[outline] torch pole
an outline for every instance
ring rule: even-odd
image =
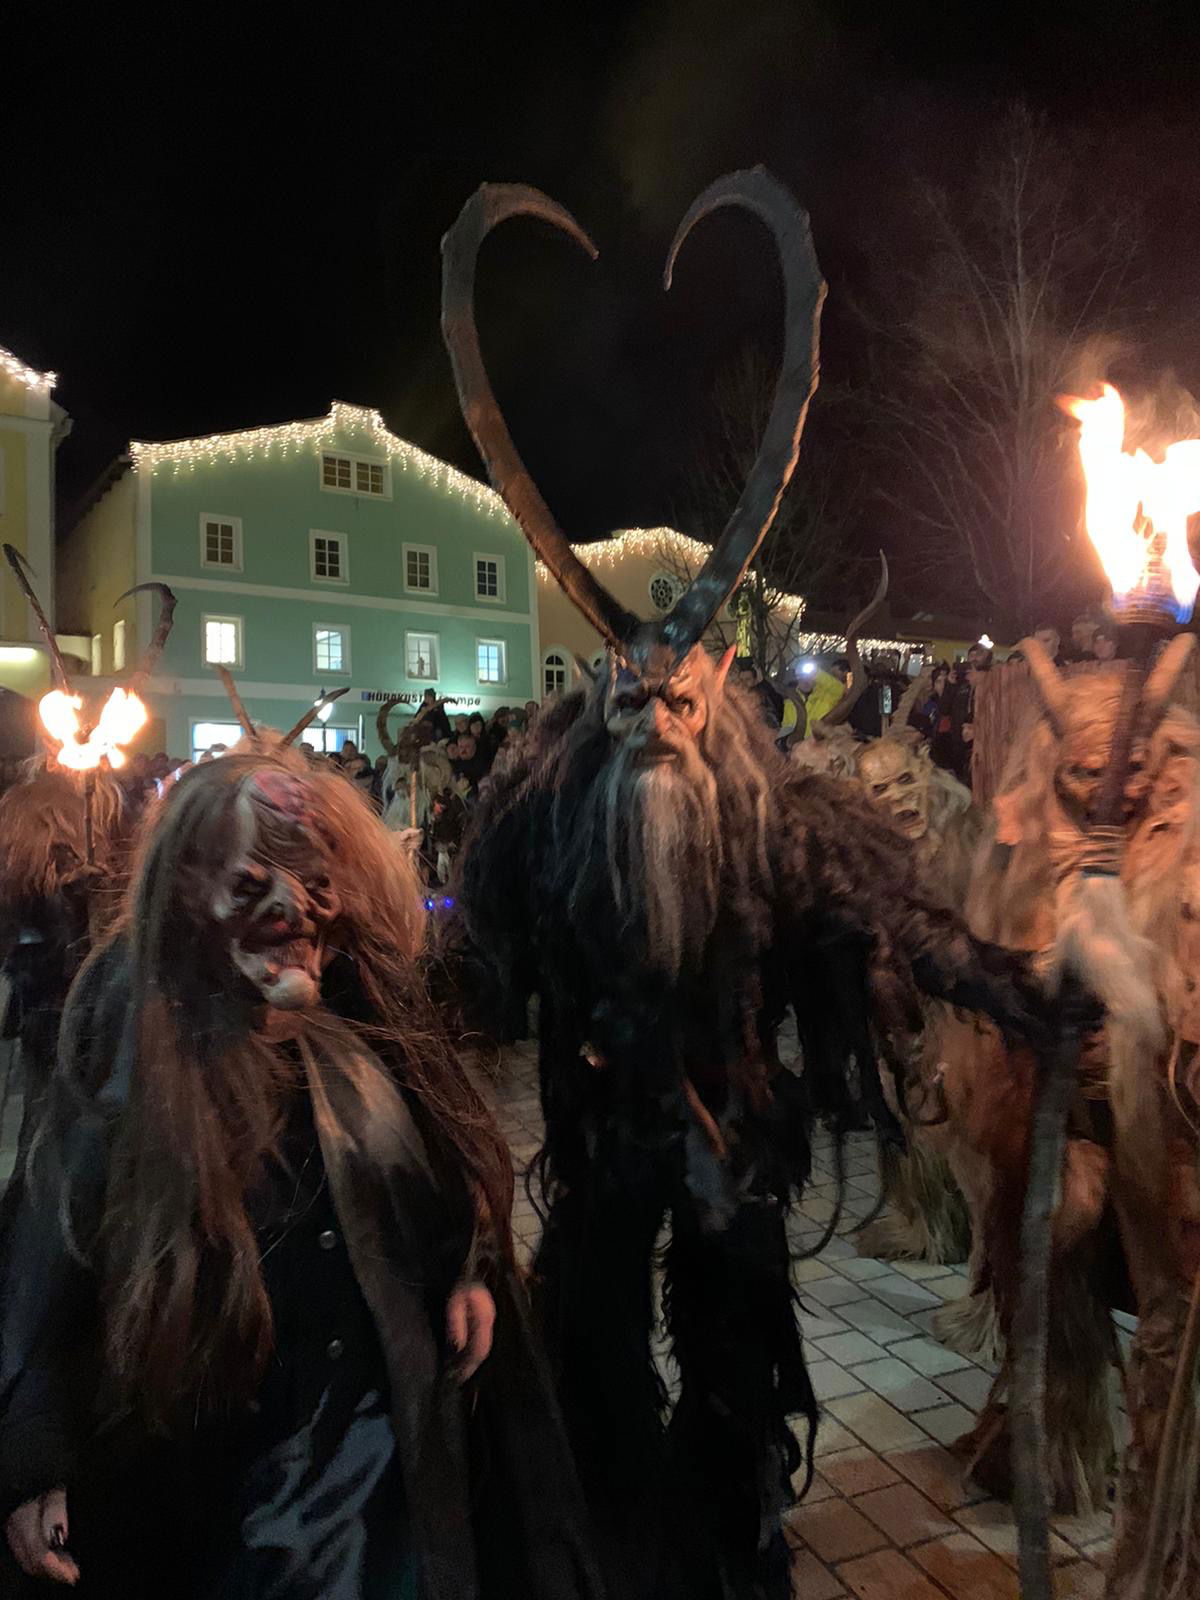
[[[1022,1600],[1052,1600],[1053,1586],[1049,1539],[1049,1454],[1045,1418],[1049,1315],[1049,1281],[1054,1213],[1060,1198],[1069,1114],[1075,1091],[1080,1035],[1076,1019],[1085,991],[1081,975],[1067,966],[1061,977],[1059,1034],[1054,1046],[1043,1059],[1035,1101],[1027,1184],[1020,1233],[1021,1276],[1013,1324],[1012,1441],[1015,1509],[1018,1528],[1018,1563]],[[1123,809],[1142,693],[1142,670],[1130,661],[1126,668],[1107,766],[1093,817],[1087,828],[1088,853],[1081,870],[1080,894],[1089,894],[1089,880],[1119,877],[1124,840]]]
[[[84,787],[84,818],[85,862],[88,867],[95,866],[94,819],[94,800],[96,776],[95,769],[90,768],[85,772]]]

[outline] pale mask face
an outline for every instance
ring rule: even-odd
[[[1061,744],[1059,761],[1055,773],[1055,790],[1064,812],[1077,827],[1085,827],[1093,819],[1109,760],[1111,724],[1106,731],[1094,728],[1067,732]],[[1144,769],[1146,750],[1144,741],[1133,746],[1124,794],[1124,812],[1127,820],[1143,810],[1149,789],[1149,781]]]
[[[313,820],[307,785],[283,773],[265,772],[246,781],[236,803],[236,836],[213,891],[212,913],[228,941],[232,963],[272,1008],[295,1011],[318,1004],[322,971],[328,959],[327,936],[338,915],[339,903],[331,884],[329,850]]]
[[[921,840],[929,828],[929,777],[915,754],[895,740],[881,739],[868,745],[858,759],[858,778],[867,794],[878,804],[890,811],[896,824],[909,840]]]

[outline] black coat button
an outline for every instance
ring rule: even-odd
[[[339,1338],[334,1337],[328,1344],[326,1354],[331,1361],[335,1361],[341,1358],[344,1352],[345,1347],[343,1341]]]
[[[334,1249],[338,1241],[336,1233],[332,1230],[323,1230],[318,1237],[318,1243],[321,1249],[328,1251]]]

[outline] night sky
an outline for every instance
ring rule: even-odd
[[[0,343],[61,376],[57,396],[76,424],[59,460],[64,509],[131,437],[168,438],[325,413],[332,397],[378,406],[396,432],[474,472],[479,464],[461,426],[438,330],[439,236],[482,179],[526,180],[571,208],[601,247],[597,265],[536,225],[510,224],[489,242],[481,266],[479,318],[495,384],[525,458],[572,536],[677,519],[714,376],[748,339],[778,347],[779,297],[770,254],[751,221],[723,213],[692,235],[669,298],[658,286],[663,251],[686,204],[716,174],[761,160],[807,204],[830,293],[822,359],[830,382],[854,382],[868,354],[848,307],[900,253],[919,248],[895,199],[913,170],[952,181],[997,105],[1019,95],[1063,128],[1116,129],[1122,172],[1146,204],[1155,334],[1139,352],[1145,370],[1170,365],[1185,386],[1200,392],[1200,128],[1196,84],[1200,15],[1194,4],[1064,3],[1046,7],[729,0],[634,5],[574,0],[540,26],[531,7],[465,5],[373,7],[160,8],[155,25],[105,7],[61,11],[9,2],[18,42],[1,66]]]

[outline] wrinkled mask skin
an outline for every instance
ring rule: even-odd
[[[271,1007],[287,1012],[318,1004],[322,971],[329,957],[326,940],[340,907],[329,880],[329,850],[313,820],[308,786],[284,773],[262,772],[247,780],[237,797],[235,839],[221,871],[212,901],[212,913],[227,940],[232,963]]]
[[[652,651],[643,671],[633,670],[623,664],[611,663],[605,706],[605,724],[611,736],[622,744],[636,765],[647,768],[676,762],[697,745],[707,723],[709,696],[723,685],[724,669],[714,667],[701,647],[694,647],[676,667],[665,649]]]
[[[1061,743],[1059,760],[1055,772],[1055,788],[1058,800],[1068,819],[1078,828],[1084,828],[1092,821],[1108,763],[1112,729],[1099,730],[1094,723],[1085,728],[1067,731]],[[1144,810],[1150,787],[1149,777],[1145,770],[1146,752],[1145,742],[1137,742],[1132,749],[1128,777],[1125,790],[1125,815],[1127,821],[1135,819]]]
[[[894,739],[884,738],[870,743],[858,758],[858,778],[866,793],[878,804],[890,811],[898,827],[912,841],[924,839],[929,827],[930,775],[923,768],[917,754]]]

